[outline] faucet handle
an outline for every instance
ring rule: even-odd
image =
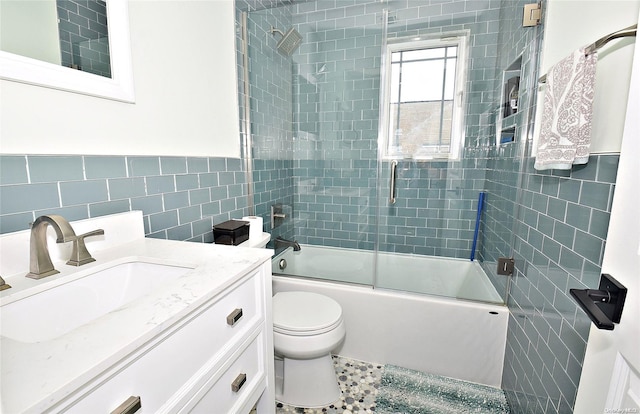
[[[73,239],[73,248],[71,257],[66,264],[74,266],[81,266],[88,263],[95,261],[95,260],[88,251],[85,244],[85,238],[90,236],[103,235],[105,230],[101,229],[96,229],[98,230],[91,231],[81,235],[75,236],[75,239]]]

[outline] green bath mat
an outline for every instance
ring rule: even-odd
[[[381,384],[376,400],[376,412],[386,414],[394,413],[411,414],[464,414],[468,413],[481,414],[509,414],[509,410],[504,393],[500,389],[439,376],[428,374],[390,365],[386,365],[383,370]]]

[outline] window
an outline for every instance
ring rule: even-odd
[[[463,141],[462,114],[462,102],[466,61],[466,37],[462,35],[452,36],[445,34],[443,39],[401,41],[389,44],[387,50],[387,63],[384,80],[386,89],[384,123],[385,121],[385,155],[389,158],[406,158],[421,159],[444,158],[458,159]]]

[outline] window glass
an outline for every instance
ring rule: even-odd
[[[443,88],[444,59],[437,60],[433,60],[405,63],[401,65],[393,65],[397,67],[401,66],[401,102],[424,101],[442,100]]]
[[[390,99],[392,103],[398,103],[400,95],[400,69],[398,65],[392,64],[392,72],[390,75],[391,79],[390,80],[391,84],[390,91]]]
[[[419,60],[439,58],[443,58],[445,54],[445,48],[431,48],[429,49],[424,49],[414,50],[402,52],[402,58],[404,61]]]
[[[389,90],[387,101],[386,155],[391,157],[414,158],[432,158],[457,157],[461,140],[456,134],[461,134],[460,122],[462,118],[461,106],[455,104],[455,98],[464,84],[458,72],[460,65],[458,61],[463,42],[458,41],[456,45],[446,44],[438,40],[421,42],[418,48],[416,42],[394,45],[386,80]]]
[[[446,63],[446,71],[444,99],[453,100],[455,91],[455,79],[456,67],[457,59],[448,59]]]

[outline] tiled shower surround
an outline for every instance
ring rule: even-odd
[[[373,249],[376,242],[376,206],[378,192],[388,192],[386,179],[377,188],[378,176],[388,176],[388,164],[377,166],[377,148],[380,72],[380,50],[382,42],[381,10],[387,6],[391,7],[389,37],[429,34],[458,30],[469,30],[471,38],[466,126],[468,136],[477,136],[479,129],[487,124],[487,114],[492,111],[493,83],[495,79],[500,2],[496,0],[481,2],[433,2],[410,1],[394,2],[321,0],[271,8],[263,2],[241,2],[238,7],[249,11],[249,47],[253,144],[256,191],[256,213],[267,219],[270,204],[281,203],[290,209],[293,227],[277,228],[274,232],[296,238],[299,242],[351,248]],[[469,257],[478,194],[481,188],[477,169],[465,167],[476,162],[467,160],[448,163],[414,163],[400,161],[398,186],[398,203],[391,207],[383,203],[380,227],[383,234],[379,248],[389,251]],[[294,26],[303,36],[303,42],[291,58],[280,55],[275,48],[279,35],[269,34],[272,27],[285,31]],[[291,182],[278,191],[278,198],[264,197],[267,173],[262,167],[271,164],[278,168],[271,175],[281,176],[289,166],[286,160],[292,160]],[[431,191],[417,191],[431,184]],[[429,220],[430,231],[416,231],[427,226]]]
[[[293,237],[305,243],[423,254],[469,258],[479,191],[486,192],[477,256],[499,292],[505,293],[508,278],[496,275],[496,261],[499,256],[515,257],[516,269],[508,302],[511,312],[503,385],[514,413],[572,413],[589,327],[588,320],[569,297],[568,288],[597,286],[618,157],[614,155],[592,156],[588,164],[566,172],[534,172],[529,147],[522,142],[530,134],[527,125],[536,97],[523,94],[517,120],[517,142],[496,147],[494,142],[502,70],[522,55],[523,82],[537,75],[529,63],[540,47],[542,28],[522,28],[521,21],[524,0],[478,1],[407,0],[388,2],[349,0],[323,0],[275,7],[259,2],[248,2],[261,11],[248,13],[257,26],[266,18],[280,19],[281,31],[295,26],[305,40],[290,59],[275,52],[276,39],[264,32],[256,46],[260,54],[250,54],[252,69],[272,65],[263,53],[276,60],[281,78],[267,78],[253,87],[261,98],[272,88],[292,89],[291,105],[293,110],[292,135],[284,156],[281,143],[258,147],[256,165],[264,166],[263,158],[273,159],[276,170],[291,160],[292,186],[271,203],[293,197]],[[389,163],[377,163],[377,132],[382,8],[390,8],[389,37],[465,29],[470,29],[472,47],[465,123],[467,144],[461,161],[437,162],[399,161],[396,205],[387,205]],[[276,123],[277,119],[260,115],[259,122]],[[274,137],[256,135],[259,142]],[[291,66],[282,65],[282,59],[289,59]],[[379,222],[375,207],[381,207]],[[380,239],[374,232],[380,224]]]
[[[475,218],[475,203],[482,188],[475,179],[484,172],[465,168],[465,161],[425,162],[398,161],[397,204],[389,205],[387,199],[390,170],[388,161],[378,168],[378,132],[383,9],[389,8],[388,29],[389,38],[434,34],[468,29],[470,36],[469,85],[467,99],[465,125],[468,136],[477,134],[482,113],[490,111],[491,105],[485,84],[493,86],[498,30],[499,1],[469,2],[434,2],[402,1],[398,2],[321,0],[297,4],[291,7],[293,26],[306,38],[293,58],[294,103],[294,166],[296,235],[301,242],[350,248],[375,249],[376,231],[380,231],[379,249],[385,251],[442,255],[452,257],[469,257]]]
[[[254,11],[249,15],[247,27],[250,49],[249,71],[253,169],[252,174],[253,182],[255,214],[263,217],[265,223],[270,223],[271,206],[277,204],[282,206],[287,217],[292,218],[293,194],[292,150],[293,136],[293,117],[291,67],[290,59],[283,56],[277,52],[275,46],[280,36],[270,34],[271,28],[283,29],[291,26],[291,16],[286,9],[278,8],[269,10]],[[272,240],[280,236],[290,240],[295,238],[293,220],[288,219],[276,228],[266,227],[272,234]],[[245,2],[237,1],[236,21],[239,26],[241,20],[240,9],[255,9]],[[238,54],[238,71],[240,79],[244,79],[244,73],[241,54]],[[244,94],[244,84],[239,82],[240,95]],[[236,41],[241,44],[241,33],[237,32]],[[241,104],[241,117],[244,122],[244,109]]]
[[[493,208],[486,211],[483,223],[484,243],[480,256],[486,273],[501,286],[506,285],[507,277],[495,275],[497,257],[493,256],[511,242],[515,266],[507,302],[510,312],[502,387],[514,412],[526,414],[551,413],[571,413],[574,404],[591,322],[569,295],[569,288],[597,288],[599,280],[619,155],[590,156],[588,164],[574,167],[571,171],[537,171],[533,169],[534,158],[528,156],[524,160],[520,201],[516,206],[514,230],[506,229],[502,221],[511,211],[512,203],[495,203]],[[493,154],[489,160],[492,181],[487,179],[488,198],[516,197],[519,193],[512,179],[500,180],[500,176],[513,174],[513,168],[520,166],[511,159],[501,159]]]
[[[389,2],[394,20],[390,32],[411,32],[423,24],[470,30],[478,36],[470,55],[473,59],[467,125],[467,146],[462,160],[449,162],[402,161],[399,166],[398,204],[387,207],[388,164],[377,165],[377,62],[373,49],[381,45],[379,11],[384,3],[360,0],[321,0],[270,8],[274,1],[238,3],[238,7],[249,9],[251,106],[252,113],[254,198],[256,211],[267,222],[271,204],[284,204],[290,219],[271,233],[304,242],[370,249],[375,248],[378,191],[382,213],[380,248],[392,251],[468,257],[479,191],[487,192],[477,258],[501,293],[508,279],[495,274],[497,256],[514,256],[516,268],[508,301],[510,312],[503,385],[514,414],[571,413],[580,376],[590,322],[569,296],[569,288],[597,288],[617,167],[618,155],[593,155],[586,166],[577,166],[568,172],[540,172],[533,170],[529,147],[518,142],[497,147],[491,145],[494,134],[498,74],[535,38],[530,31],[538,29],[520,27],[523,0],[484,1],[406,0]],[[23,230],[41,213],[59,213],[72,220],[137,209],[143,209],[147,236],[191,241],[211,241],[211,224],[247,215],[247,185],[241,159],[182,157],[41,156],[28,154],[0,156],[0,233]],[[280,36],[268,34],[271,25],[283,31],[295,25],[306,39],[292,57],[281,56],[274,47]],[[362,29],[340,31],[338,22]],[[314,101],[324,93],[324,101]]]
[[[482,247],[479,255],[485,271],[500,291],[505,292],[508,279],[496,274],[498,256],[515,257],[515,269],[507,302],[510,312],[502,386],[514,411],[527,414],[550,413],[571,413],[574,405],[590,326],[590,321],[569,295],[569,288],[596,288],[598,284],[619,156],[592,156],[587,165],[574,167],[571,171],[534,171],[530,146],[521,138],[530,136],[529,123],[537,102],[526,91],[521,95],[515,143],[475,151],[477,160],[487,156],[486,183],[487,200],[482,229]],[[542,31],[522,27],[520,17],[524,1],[504,1],[501,8],[498,64],[500,68],[507,68],[522,53],[522,82],[538,76],[530,64],[533,55],[540,50]],[[495,93],[499,96],[499,81]]]

